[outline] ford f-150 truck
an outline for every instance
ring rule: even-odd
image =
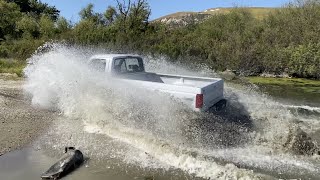
[[[224,86],[223,80],[219,78],[213,78],[190,76],[175,75],[154,73],[145,71],[144,63],[142,57],[138,55],[122,54],[103,54],[92,56],[89,61],[89,65],[97,71],[103,72],[112,77],[119,78],[124,82],[133,84],[150,90],[154,90],[167,93],[179,99],[195,111],[222,110],[226,105],[226,101],[223,96]]]

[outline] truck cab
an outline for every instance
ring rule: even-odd
[[[155,73],[145,72],[144,62],[143,61],[142,57],[137,55],[123,54],[112,54],[108,55],[96,55],[91,57],[89,63],[90,66],[96,70],[102,72],[104,72],[110,75],[126,79],[140,80],[156,82],[163,82]]]
[[[106,72],[106,73],[115,75],[130,73],[145,72],[144,65],[143,61],[141,57],[136,55],[113,54],[112,54],[108,55],[96,55],[91,57],[89,61],[89,65],[98,71],[102,72]]]

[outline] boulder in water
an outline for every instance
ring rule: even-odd
[[[82,153],[81,151],[76,149],[73,147],[66,147],[65,149],[65,153],[66,153],[60,160],[53,165],[45,172],[41,175],[41,178],[44,179],[58,179],[66,175],[71,172],[77,168],[84,162],[84,158]]]
[[[289,133],[289,135],[287,141],[284,145],[285,148],[289,151],[297,155],[312,155],[316,153],[318,153],[318,148],[316,144],[308,135],[308,134],[299,128],[295,128],[295,129],[290,128]]]
[[[218,74],[224,79],[230,81],[235,79],[236,78],[236,74],[232,71],[231,70],[228,70],[224,71]]]

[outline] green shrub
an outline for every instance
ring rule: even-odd
[[[316,44],[310,43],[306,45],[301,45],[293,47],[289,47],[288,50],[290,53],[290,59],[288,65],[289,71],[292,75],[300,77],[316,78],[320,78],[320,43]]]
[[[24,76],[23,75],[23,70],[25,66],[25,62],[24,61],[20,61],[7,59],[0,59],[0,73],[12,73],[12,74],[14,73],[18,75],[20,77]]]
[[[6,46],[0,45],[0,58],[7,58],[9,53],[7,47]]]
[[[27,39],[23,39],[21,40],[13,41],[4,43],[3,46],[5,46],[8,50],[8,57],[13,58],[11,59],[25,60],[31,56],[39,46],[43,45],[45,41],[41,40]]]

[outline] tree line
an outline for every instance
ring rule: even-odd
[[[59,14],[59,10],[54,7],[37,0],[0,0],[0,58],[11,58],[24,60],[32,54],[37,47],[50,40],[63,41],[71,44],[100,46],[118,52],[135,52],[156,55],[164,55],[173,61],[179,61],[183,63],[202,63],[217,71],[232,70],[242,75],[258,75],[263,73],[280,74],[287,74],[291,76],[320,79],[320,0],[298,0],[274,11],[262,19],[254,17],[251,13],[242,8],[236,8],[228,14],[217,14],[200,23],[194,22],[183,27],[173,28],[157,22],[153,22],[149,19],[151,12],[147,0],[116,1],[116,6],[108,6],[103,13],[93,12],[94,5],[90,4],[79,12],[80,20],[74,25]]]

